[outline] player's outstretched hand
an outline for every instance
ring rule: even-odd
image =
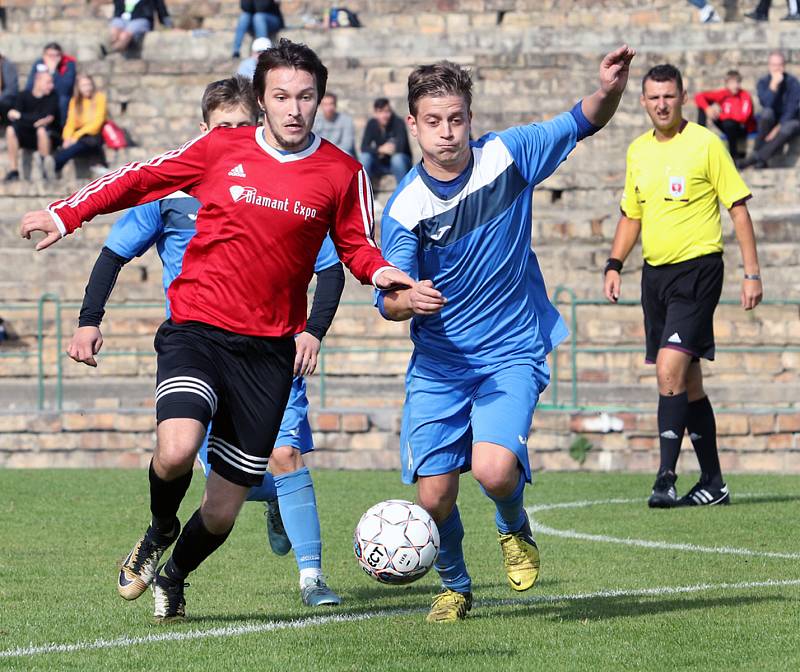
[[[621,275],[616,271],[610,270],[605,273],[604,284],[604,296],[611,302],[615,303],[619,300],[621,285]]]
[[[763,297],[763,289],[761,280],[744,279],[743,281],[741,295],[741,305],[746,310],[751,310],[757,306],[761,301]]]
[[[74,361],[85,364],[96,368],[97,364],[94,355],[98,354],[103,344],[103,340],[101,332],[98,327],[90,326],[85,326],[77,329],[67,349],[67,353]]]
[[[441,311],[447,301],[440,292],[434,288],[432,280],[424,280],[413,284],[407,295],[408,305],[415,315],[433,315]]]
[[[615,93],[620,94],[625,90],[629,76],[630,64],[635,55],[635,50],[626,45],[624,45],[604,56],[600,66],[600,80],[602,90],[606,93]]]
[[[35,249],[38,251],[45,249],[58,241],[62,236],[49,212],[45,210],[27,212],[23,217],[20,229],[20,234],[22,238],[30,239],[33,232],[39,231],[45,233],[45,238],[37,243]]]
[[[296,351],[296,355],[294,363],[294,376],[309,376],[313,374],[316,369],[321,343],[314,335],[304,331],[297,335],[295,339]]]

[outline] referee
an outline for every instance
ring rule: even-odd
[[[670,64],[655,66],[644,76],[640,101],[654,127],[633,141],[628,149],[625,189],[621,201],[621,215],[604,275],[604,296],[613,303],[619,299],[623,263],[641,234],[644,262],[641,285],[646,341],[646,362],[655,363],[659,396],[657,417],[660,440],[660,466],[648,505],[659,508],[730,503],[719,463],[714,412],[703,387],[700,359],[714,360],[713,315],[720,297],[723,282],[722,235],[719,201],[729,210],[742,255],[744,270],[740,303],[745,310],[751,310],[762,300],[762,286],[752,222],[745,202],[752,196],[720,139],[714,133],[683,118],[681,110],[687,99],[679,70]],[[701,479],[683,498],[676,498],[676,466],[683,436],[688,429],[701,469]]]

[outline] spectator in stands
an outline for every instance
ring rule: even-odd
[[[713,23],[721,21],[721,17],[713,6],[706,0],[687,0],[693,5],[699,9],[699,20],[703,23]]]
[[[374,117],[367,122],[361,145],[361,161],[375,188],[381,176],[391,173],[399,183],[412,166],[411,154],[405,122],[395,114],[387,98],[378,98],[373,103]]]
[[[237,70],[236,74],[240,75],[252,81],[254,75],[257,62],[260,53],[269,49],[272,47],[272,41],[267,37],[258,37],[252,41],[251,56],[241,62]]]
[[[726,73],[725,82],[725,88],[697,93],[694,99],[698,109],[698,125],[706,126],[708,117],[722,131],[728,142],[730,154],[734,158],[741,158],[745,155],[738,149],[739,141],[747,138],[748,133],[755,131],[756,126],[751,95],[741,87],[742,78],[739,72],[735,70],[731,70]]]
[[[156,13],[161,24],[168,28],[173,28],[173,23],[164,0],[114,0],[114,14],[110,24],[110,47],[100,44],[101,57],[105,57],[110,52],[125,52],[135,40],[141,40],[146,33],[154,30]]]
[[[768,15],[771,4],[771,0],[759,0],[755,10],[744,14],[745,17],[757,21],[768,21]],[[788,14],[781,19],[783,21],[795,21],[800,20],[800,3],[796,0],[787,0],[787,4]]]
[[[43,56],[33,64],[26,85],[26,90],[30,92],[33,88],[35,75],[39,72],[49,72],[52,77],[59,104],[59,126],[63,125],[66,119],[70,99],[74,89],[76,73],[76,59],[72,56],[65,54],[59,44],[55,42],[50,42],[43,48]]]
[[[355,142],[355,132],[352,118],[348,114],[337,112],[337,94],[328,91],[322,99],[320,107],[321,114],[317,114],[313,129],[316,134],[329,141],[348,154],[356,159]]]
[[[758,97],[762,108],[758,121],[758,133],[754,152],[736,165],[741,168],[753,166],[757,168],[765,168],[770,158],[795,136],[800,132],[800,80],[785,72],[785,58],[781,52],[775,51],[768,56],[768,74],[759,80],[757,86]]]
[[[0,53],[0,124],[7,125],[7,112],[15,105],[19,90],[18,87],[18,72],[15,64]]]
[[[83,73],[77,77],[75,94],[70,102],[67,120],[62,133],[62,149],[55,155],[55,172],[59,177],[64,165],[73,158],[84,155],[97,155],[100,164],[106,165],[102,149],[103,142],[101,132],[106,119],[107,103],[106,95],[98,90],[92,77]]]
[[[273,36],[284,27],[284,20],[281,12],[279,0],[240,0],[241,13],[236,27],[232,51],[232,57],[237,60],[240,56],[241,44],[246,33],[252,34],[255,39]]]
[[[19,179],[18,162],[18,149],[23,148],[37,151],[42,162],[42,173],[45,178],[53,173],[46,164],[52,160],[52,152],[57,143],[60,128],[59,117],[59,99],[54,89],[54,81],[52,76],[47,70],[35,73],[32,91],[22,91],[18,96],[15,106],[8,113],[8,118],[11,123],[6,130],[6,137],[9,160],[9,171],[4,181],[8,183]]]

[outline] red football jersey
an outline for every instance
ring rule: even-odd
[[[181,275],[170,285],[169,298],[173,321],[199,321],[241,334],[259,336],[290,336],[303,330],[307,319],[306,292],[325,233],[329,231],[342,261],[363,284],[370,284],[379,270],[391,266],[382,256],[373,239],[373,208],[370,181],[360,163],[317,135],[307,150],[285,155],[266,143],[261,126],[235,129],[219,128],[144,163],[134,162],[96,180],[68,198],[54,202],[47,208],[63,232],[70,233],[95,216],[156,200],[180,189],[193,195],[203,204],[196,221],[196,232],[185,253]]]

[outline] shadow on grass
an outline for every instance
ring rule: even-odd
[[[749,497],[736,498],[735,493],[731,498],[732,505],[741,506],[746,506],[771,503],[782,503],[800,501],[800,495],[761,495]]]
[[[758,595],[734,597],[696,597],[692,598],[680,597],[671,597],[667,599],[656,599],[649,597],[600,597],[558,604],[545,604],[541,603],[496,605],[489,603],[473,612],[476,617],[492,618],[497,616],[499,611],[503,617],[543,617],[553,621],[586,621],[658,615],[683,611],[719,608],[731,609],[751,607],[763,603],[778,603],[791,601],[780,595]]]

